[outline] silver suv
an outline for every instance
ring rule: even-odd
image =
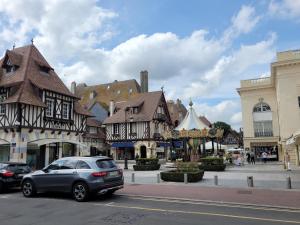
[[[72,194],[76,201],[82,202],[87,201],[92,194],[103,194],[110,195],[119,189],[123,188],[124,180],[122,171],[111,158],[101,156],[103,157],[69,157],[58,159],[42,170],[36,171],[23,177],[21,185],[23,194],[26,197],[31,197],[35,195],[39,192],[67,192]]]

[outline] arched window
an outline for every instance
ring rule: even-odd
[[[253,112],[264,112],[271,111],[271,109],[269,105],[265,103],[261,102],[257,104],[256,104],[253,109]]]

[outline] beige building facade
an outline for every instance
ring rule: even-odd
[[[299,149],[297,139],[297,135],[300,129],[300,50],[294,50],[277,53],[277,60],[271,64],[271,76],[257,79],[245,80],[241,80],[241,86],[237,90],[241,98],[244,135],[244,148],[247,150],[254,150],[257,157],[261,158],[263,152],[267,152],[269,160],[274,160],[283,161],[287,151],[290,156],[290,162],[299,166]]]

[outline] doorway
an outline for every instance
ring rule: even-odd
[[[145,147],[144,145],[140,147],[140,157],[143,158],[147,158],[147,154],[146,145]]]

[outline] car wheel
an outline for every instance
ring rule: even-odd
[[[74,184],[72,192],[73,194],[74,199],[79,202],[83,202],[88,200],[89,198],[89,192],[88,187],[85,183],[81,182],[79,182]]]
[[[32,197],[36,195],[36,190],[34,185],[32,181],[30,180],[25,180],[22,184],[22,191],[24,196],[27,197]]]

